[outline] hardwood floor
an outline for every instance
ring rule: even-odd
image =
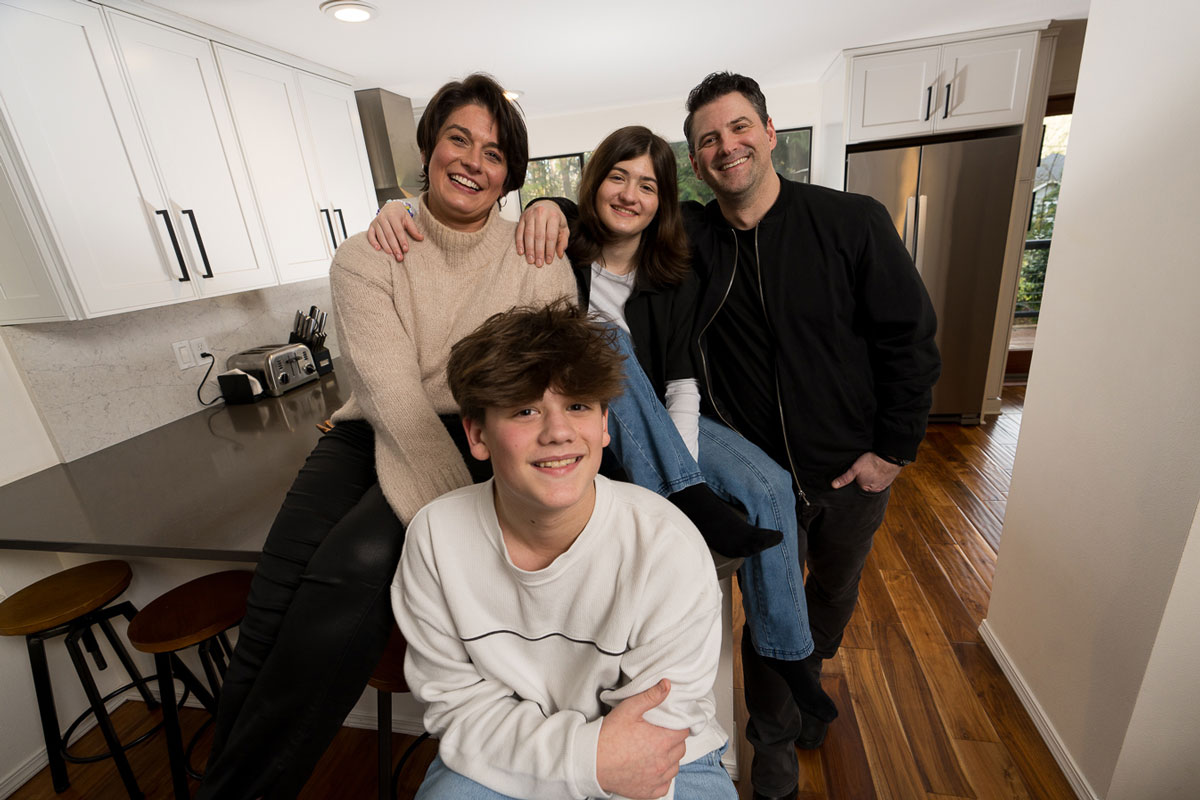
[[[976,631],[987,610],[1020,420],[1024,387],[1004,387],[1004,413],[977,427],[931,424],[917,462],[902,471],[863,576],[860,601],[838,656],[826,664],[823,683],[842,711],[819,751],[801,751],[800,800],[863,800],[881,798],[1070,800],[1075,797],[1033,724]],[[375,732],[344,728],[318,767],[302,798],[369,798],[375,796]],[[129,751],[133,768],[149,800],[171,797],[162,736]],[[125,795],[110,761],[69,768],[74,785],[62,798],[121,798]],[[437,746],[428,741],[406,768],[399,798],[411,798]],[[48,800],[54,796],[46,769],[12,796],[16,800]],[[129,701],[115,715],[120,726],[145,725],[145,706]],[[740,729],[744,715],[740,663],[735,663],[735,691]],[[748,776],[752,753],[743,736],[739,742],[743,776]],[[185,708],[185,730],[193,730],[204,717],[201,712]],[[398,735],[393,745],[397,758],[412,738]],[[751,798],[750,780],[739,781],[740,798]],[[195,761],[200,764],[207,744],[202,742]],[[735,636],[740,634],[740,621],[735,613]]]

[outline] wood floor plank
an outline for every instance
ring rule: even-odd
[[[867,622],[898,623],[899,619],[896,613],[891,596],[882,580],[880,570],[876,568],[865,568],[862,574],[859,587],[859,607],[864,610],[863,621]]]
[[[999,737],[1020,770],[1025,784],[1037,800],[1075,800],[1075,794],[1011,685],[1006,680],[999,666],[983,644],[954,644],[955,653],[978,697],[994,722]]]
[[[998,551],[1000,540],[1002,524],[1000,520],[990,508],[974,494],[961,482],[957,480],[943,487],[946,493],[950,495],[952,501],[985,539],[994,551]]]
[[[846,652],[847,676],[856,717],[859,721],[865,750],[876,784],[877,796],[886,800],[902,800],[922,796],[930,787],[925,784],[902,726],[880,663],[878,653],[868,650],[854,650]]]
[[[967,740],[955,740],[954,745],[960,760],[979,796],[991,800],[1032,800],[1020,774],[1004,746],[998,743]]]
[[[913,523],[907,526],[901,526],[897,533],[897,539],[911,567],[911,574],[921,585],[925,598],[932,608],[945,637],[951,641],[973,642],[978,640],[977,630],[978,626],[960,599],[914,522]],[[901,510],[906,514],[910,512],[910,508]]]
[[[970,616],[973,629],[977,631],[980,623],[986,616],[990,594],[988,586],[979,575],[958,545],[932,544],[929,547],[942,570],[946,574],[955,594]]]
[[[974,569],[984,581],[990,591],[994,577],[997,554],[990,544],[977,530],[955,505],[932,505],[933,512],[968,559]]]
[[[884,573],[884,580],[894,600],[903,625],[919,661],[949,735],[956,739],[970,739],[982,741],[999,741],[989,719],[970,686],[945,635],[912,574],[901,572]]]
[[[873,629],[877,641],[876,650],[907,740],[928,791],[962,797],[974,797],[971,787],[958,764],[957,757],[935,706],[935,702],[915,654],[901,625],[875,625]]]
[[[893,522],[901,515],[889,513],[885,518],[883,525],[875,535],[870,556],[871,562],[876,569],[882,569],[903,570],[908,569],[908,565],[894,541],[892,533],[894,525],[899,523]]]
[[[830,726],[826,739],[820,750],[824,772],[824,781],[828,799],[833,800],[870,800],[877,797],[875,782],[863,743],[860,723],[856,716],[846,677],[822,674],[822,686],[834,701],[840,711],[840,715]]]

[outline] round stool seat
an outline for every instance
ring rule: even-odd
[[[369,686],[385,692],[396,693],[406,693],[410,691],[404,676],[404,663],[407,643],[397,626],[393,624],[390,637],[380,661],[368,682]]]
[[[207,640],[238,623],[245,614],[247,598],[253,573],[249,571],[235,570],[202,576],[166,592],[141,610],[128,626],[127,635],[132,645],[140,651],[153,654],[173,652]]]
[[[124,591],[130,584],[132,575],[131,568],[125,561],[107,560],[83,565],[62,571],[31,584],[0,603],[0,635],[25,635],[48,630],[72,621],[105,605]]]

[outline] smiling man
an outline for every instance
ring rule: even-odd
[[[885,511],[890,485],[903,466],[913,460],[923,435],[940,361],[934,341],[936,323],[929,297],[883,206],[870,198],[782,179],[770,160],[777,136],[757,82],[733,73],[713,73],[690,92],[684,129],[694,170],[717,196],[708,206],[685,205],[694,267],[705,285],[696,320],[705,382],[704,408],[767,452],[794,477],[799,525],[798,571],[807,563],[805,591],[815,650],[803,663],[819,677],[821,662],[836,652],[855,605],[862,568]],[[799,770],[794,746],[815,748],[824,740],[827,723],[799,712],[784,681],[763,663],[750,625],[742,637],[749,739],[755,751],[751,774],[756,798],[795,798]]]
[[[418,511],[411,524],[392,594],[394,611],[409,645],[405,674],[416,697],[426,704],[425,728],[440,738],[439,751],[417,795],[418,799],[654,797],[734,800],[736,792],[719,759],[728,738],[716,721],[712,690],[720,648],[720,595],[710,554],[698,531],[676,507],[653,492],[596,475],[607,434],[607,403],[622,390],[621,356],[612,348],[612,331],[562,301],[550,307],[499,313],[453,347],[447,371],[473,456],[492,461],[494,480],[445,495]]]

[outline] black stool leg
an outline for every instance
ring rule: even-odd
[[[164,719],[164,726],[167,739],[169,763],[175,800],[187,800],[190,796],[184,765],[184,750],[172,675],[173,653],[159,653],[154,656],[159,683],[160,697]]]
[[[132,622],[139,610],[129,600],[105,608],[104,627],[105,633],[122,663],[125,667],[131,679],[137,683],[138,689],[149,709],[152,710],[158,707],[158,703],[148,691],[149,680],[143,677],[113,629],[110,620],[119,615],[125,618],[127,622]]]
[[[115,632],[109,619],[105,618],[99,623],[107,639],[130,678],[135,684],[148,709],[152,710],[157,708],[158,704],[148,690],[147,685],[147,680],[143,677]]]
[[[122,744],[117,737],[101,697],[93,679],[78,641],[86,629],[75,629],[66,636],[66,645],[71,658],[107,745],[131,800],[140,800],[144,797],[138,786],[123,750]]]
[[[392,709],[391,698],[391,693],[377,688],[377,729],[378,751],[378,794],[379,800],[388,800],[392,797],[391,790]]]
[[[40,716],[54,790],[58,793],[66,791],[71,786],[62,752],[62,744],[52,688],[46,659],[43,639],[36,634],[28,634],[26,638]]]

